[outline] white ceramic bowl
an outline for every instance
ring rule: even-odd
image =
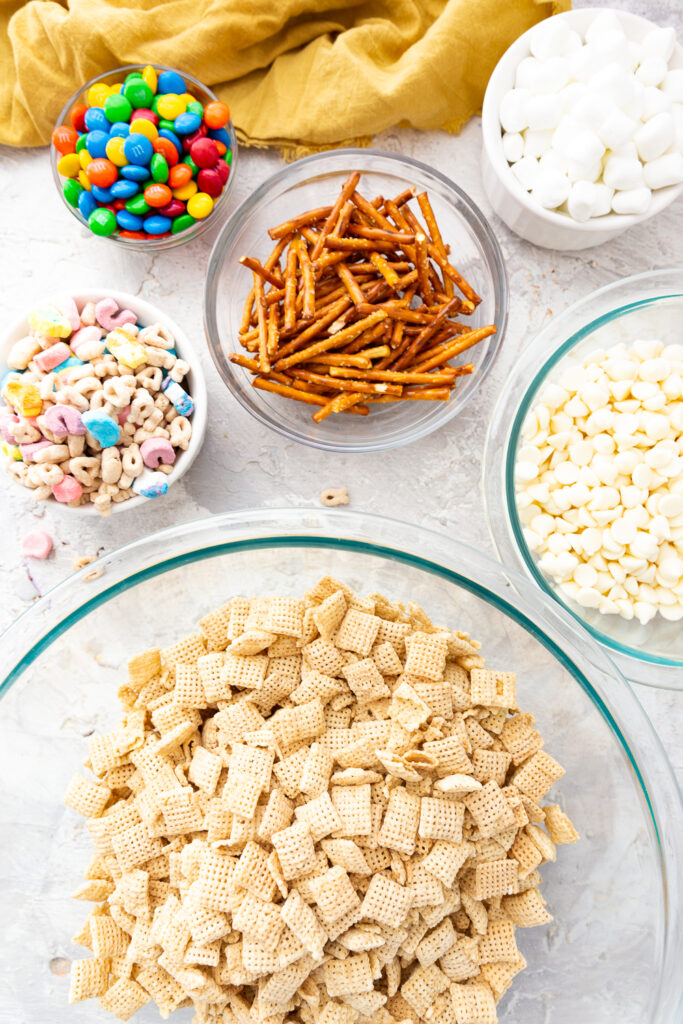
[[[492,74],[485,93],[482,114],[483,145],[482,150],[483,180],[486,192],[495,212],[508,227],[522,238],[542,247],[560,250],[575,251],[601,244],[618,236],[631,227],[650,219],[671,204],[683,192],[683,184],[654,190],[650,208],[642,215],[609,214],[581,223],[575,221],[567,214],[544,209],[535,202],[514,176],[503,151],[499,113],[501,98],[514,86],[515,72],[521,61],[530,54],[529,38],[534,29],[530,29],[516,40],[503,55]],[[657,25],[637,15],[613,9],[629,39],[639,41]],[[565,20],[568,26],[583,35],[597,14],[612,9],[604,8],[585,8],[570,11],[554,16]],[[683,47],[677,43],[674,53],[669,63],[670,67],[683,67]]]
[[[70,297],[80,306],[90,301],[95,302],[105,298],[113,298],[121,308],[128,308],[137,314],[139,324],[145,325],[160,323],[172,333],[176,341],[175,348],[178,355],[191,366],[185,385],[196,405],[191,418],[192,436],[187,450],[178,452],[172,471],[168,476],[169,487],[187,471],[198,454],[204,439],[207,420],[207,394],[206,383],[197,352],[180,326],[159,308],[137,296],[111,289],[94,289],[90,291],[48,296],[40,302],[45,305]],[[0,336],[0,378],[8,371],[7,358],[12,345],[29,332],[26,312],[10,324]],[[92,503],[74,508],[49,499],[50,507],[63,509],[72,514],[95,516],[99,514]],[[112,504],[112,514],[139,507],[143,502],[161,499],[148,499],[138,494],[125,501]],[[5,478],[8,486],[20,486]]]

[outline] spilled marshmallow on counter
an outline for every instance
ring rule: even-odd
[[[555,382],[547,382],[525,420],[515,466],[516,502],[527,544],[539,557],[539,568],[557,583],[562,593],[582,606],[646,623],[658,614],[670,621],[683,620],[683,345],[645,339],[591,352],[581,360],[568,360]]]
[[[604,10],[594,17],[583,38],[560,15],[540,23],[529,36],[531,53],[517,67],[514,87],[503,96],[500,106],[504,153],[516,178],[540,207],[568,214],[575,221],[584,222],[611,212],[621,214],[646,214],[654,190],[683,182],[683,68],[669,67],[677,43],[673,28],[654,28],[639,43],[628,38],[616,13]]]

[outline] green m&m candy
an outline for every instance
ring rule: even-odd
[[[161,118],[159,121],[158,128],[160,132],[163,129],[174,132],[175,134],[175,126],[173,121],[166,119]]]
[[[69,179],[64,180],[63,189],[63,193],[66,200],[72,207],[77,207],[80,194],[84,191],[82,185],[75,179]]]
[[[143,194],[138,194],[127,201],[125,205],[126,210],[130,213],[140,216],[147,214],[151,208],[145,201]]]
[[[116,93],[108,96],[104,103],[104,112],[110,123],[119,122],[125,122],[129,121],[132,111],[132,106],[128,99],[123,95]]]
[[[87,134],[80,134],[75,146],[75,151],[78,153],[87,146]]]
[[[188,214],[182,214],[174,219],[171,230],[172,234],[176,234],[182,232],[196,223],[196,219]]]
[[[144,80],[135,78],[127,82],[124,87],[124,97],[131,105],[133,109],[148,109],[153,99],[154,95],[150,87]]]
[[[116,217],[111,210],[102,207],[93,211],[88,218],[88,225],[93,233],[100,236],[109,236],[113,234],[117,227]]]
[[[163,155],[156,152],[151,161],[150,167],[153,180],[158,183],[163,183],[167,182],[169,175],[169,167],[167,162]]]
[[[142,79],[142,73],[139,71],[133,71],[127,75],[124,81],[124,85],[130,81],[134,79]]]
[[[204,106],[198,101],[192,101],[188,103],[186,108],[186,112],[198,114],[201,117],[203,117],[204,111]]]
[[[192,158],[188,154],[181,162],[189,166],[192,172],[194,178],[197,176],[199,169],[197,165]]]
[[[231,166],[232,160],[232,149],[229,149],[223,156],[222,158],[228,166]]]

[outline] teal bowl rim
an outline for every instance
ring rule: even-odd
[[[535,582],[581,624],[598,642],[622,655],[653,665],[675,668],[683,668],[683,660],[669,659],[620,643],[590,624],[565,601],[559,591],[552,588],[533,557],[525,540],[515,497],[514,470],[522,425],[532,404],[549,375],[572,349],[593,332],[631,312],[672,299],[683,299],[683,292],[651,297],[623,305],[597,318],[578,330],[556,349],[538,370],[523,396],[511,427],[504,468],[504,493],[513,536],[525,565]]]
[[[170,527],[124,545],[73,574],[29,608],[2,634],[5,651],[9,632],[30,633],[34,621],[41,622],[59,598],[99,568],[107,569],[148,548],[146,564],[108,586],[104,583],[60,617],[60,621],[39,636],[12,667],[0,685],[0,698],[52,642],[90,612],[138,583],[184,565],[232,551],[279,547],[331,548],[382,557],[414,567],[452,583],[492,605],[523,628],[559,661],[585,692],[613,734],[636,779],[646,805],[658,850],[659,890],[663,921],[658,937],[659,984],[652,986],[648,1008],[650,1022],[674,1022],[683,997],[683,983],[674,989],[662,983],[676,956],[676,936],[681,926],[676,911],[680,898],[677,864],[683,853],[681,817],[676,811],[680,797],[670,765],[658,737],[628,684],[606,653],[582,629],[581,624],[556,603],[549,605],[531,582],[471,546],[426,527],[417,527],[383,515],[305,508],[273,508],[227,513]],[[568,629],[578,652],[589,658],[598,676],[605,675],[614,686],[629,727],[648,748],[639,762],[609,706],[610,687],[603,697],[558,641]],[[175,538],[188,545],[188,550],[169,557],[155,555],[154,542],[163,545]],[[470,579],[443,562],[468,565],[474,560],[473,570],[488,583]],[[241,535],[231,540],[205,540],[210,530],[224,529],[228,533],[239,529]],[[439,562],[398,546],[402,543],[421,550],[432,547]],[[382,540],[392,533],[397,537],[395,546]],[[528,609],[528,614],[516,603],[520,595]],[[499,592],[510,589],[511,602]],[[529,617],[532,613],[540,618],[539,624]],[[546,623],[555,640],[544,629]]]

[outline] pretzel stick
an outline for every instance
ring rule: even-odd
[[[278,306],[273,305],[268,308],[268,316],[267,325],[268,331],[267,350],[269,358],[275,357],[279,343],[279,313]]]
[[[362,381],[355,378],[348,380],[337,380],[333,377],[302,369],[294,369],[290,371],[292,377],[330,388],[336,388],[340,390],[354,391],[372,394],[388,394],[400,396],[403,390],[401,385],[389,383]]]
[[[359,211],[365,215],[367,219],[380,228],[390,231],[395,230],[390,222],[383,215],[375,205],[376,200],[382,199],[378,196],[372,203],[367,201],[361,194],[355,191],[351,197],[351,200]]]
[[[415,187],[407,187],[394,198],[393,202],[395,206],[399,208],[415,197]]]
[[[312,415],[315,422],[321,422],[331,414],[346,411],[364,399],[363,395],[359,393],[343,393],[334,398]]]
[[[457,306],[459,306],[459,300],[454,297],[450,302],[445,304],[435,318],[416,335],[411,344],[394,364],[394,369],[400,369],[409,363],[414,353],[418,352],[424,345],[437,331],[448,317],[451,311]]]
[[[347,200],[337,220],[332,233],[342,236],[345,234],[354,208],[354,206],[351,200]]]
[[[258,335],[259,341],[258,345],[260,370],[267,373],[270,369],[270,361],[268,356],[267,339],[266,309],[263,280],[256,272],[253,272],[254,286],[258,319]]]
[[[382,370],[371,370],[363,371],[362,376],[363,380],[408,384],[446,384],[452,381],[456,375],[454,368],[448,368],[440,372],[431,374],[425,372]],[[354,379],[354,372],[358,376],[357,372],[352,369],[340,367],[329,367],[329,373],[331,377],[345,379]]]
[[[354,276],[344,262],[336,266],[336,271],[357,308],[361,305],[365,305],[365,297],[361,289]],[[372,311],[366,308],[366,312]]]
[[[302,226],[317,222],[328,216],[332,208],[330,205],[307,211],[269,230],[268,233],[272,240],[279,239],[288,234],[292,234]]]
[[[446,402],[450,400],[452,389],[445,387],[446,388],[431,389],[427,388],[411,391],[405,387],[401,397],[387,396],[374,396],[364,400],[375,404],[392,402],[421,400],[426,401],[439,401]]]
[[[362,333],[386,318],[386,313],[380,310],[349,326],[330,337],[322,340],[285,358],[281,358],[276,365],[276,369],[285,369],[292,365],[308,360],[313,356],[332,348],[338,348],[347,342],[355,340]]]
[[[377,305],[370,304],[364,301],[357,306],[358,312],[367,314],[377,308],[384,309],[390,319],[397,320],[401,320],[407,323],[414,324],[424,325],[432,322],[434,315],[420,310],[408,309],[400,300],[397,302],[388,301]]]
[[[285,330],[289,330],[294,327],[296,320],[296,287],[297,281],[296,277],[297,257],[297,253],[295,248],[291,246],[287,255],[285,274],[284,305],[284,325]]]
[[[347,308],[350,304],[350,299],[346,298],[342,298],[332,305],[327,313],[314,321],[315,322],[282,347],[279,354],[282,357],[296,351],[306,345],[308,341],[320,334],[328,327],[341,311]]]
[[[353,223],[349,225],[349,234],[368,239],[381,241],[401,247],[405,244],[413,244],[415,240],[415,235],[411,232],[390,231],[380,228],[373,228]]]
[[[395,266],[390,265],[378,251],[370,254],[369,258],[370,262],[380,273],[387,283],[393,288],[397,285],[399,279]]]
[[[371,357],[369,355],[341,354],[334,353],[332,354],[322,354],[316,357],[316,365],[324,367],[326,373],[329,366],[341,366],[356,367],[360,369],[372,369]]]
[[[343,352],[352,354],[356,352],[364,351],[366,346],[372,342],[382,337],[386,329],[387,323],[382,321],[374,327],[366,331],[359,337],[344,347]]]
[[[248,333],[250,329],[252,320],[251,321],[254,303],[255,293],[253,286],[247,296],[243,310],[239,331],[240,335]]]
[[[329,400],[323,396],[313,392],[308,392],[261,377],[257,377],[252,380],[252,386],[257,389],[266,391],[286,397],[306,404],[319,406],[323,408],[329,404]],[[359,415],[367,415],[370,411],[366,405],[356,405],[353,407],[345,408],[338,410],[343,412],[347,411]],[[363,396],[359,396],[359,400],[363,400]]]
[[[419,288],[425,303],[429,304],[432,300],[433,296],[433,291],[429,277],[429,266],[427,250],[427,240],[423,232],[415,233],[415,247],[418,276]]]
[[[326,240],[338,218],[341,211],[350,197],[353,193],[360,179],[360,172],[353,172],[349,177],[343,186],[340,193],[324,223],[318,240],[311,253],[311,260],[317,259],[326,243]]]
[[[365,238],[357,237],[352,238],[347,236],[341,237],[330,234],[326,239],[325,243],[328,248],[352,252],[374,252],[378,251],[382,252],[391,253],[395,252],[393,243]]]
[[[262,265],[259,260],[248,256],[244,256],[239,259],[240,264],[250,269],[264,280],[279,288],[282,286],[282,279],[281,275],[277,275]]]
[[[457,355],[479,343],[483,339],[496,333],[496,329],[494,325],[489,325],[473,330],[469,334],[459,337],[457,341],[453,342],[446,351],[449,352],[448,359],[453,358]],[[424,372],[436,366],[441,365],[444,361],[445,353],[443,353],[416,365],[415,372]]]
[[[431,240],[445,260],[447,256],[446,248],[430,202],[426,192],[422,192],[417,195],[417,200],[430,236]],[[453,281],[447,276],[445,276],[444,283],[445,291],[445,295],[450,298],[453,294]]]

